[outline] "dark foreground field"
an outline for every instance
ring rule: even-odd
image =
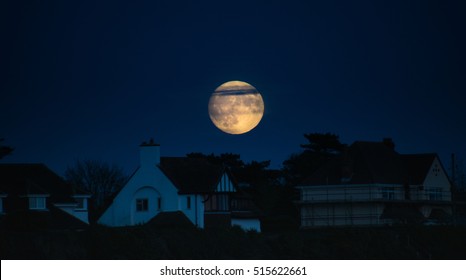
[[[160,229],[144,226],[129,228],[92,227],[83,231],[34,231],[10,231],[0,230],[1,259],[466,259],[466,228],[441,226],[431,227],[362,228],[318,229],[299,231],[268,233],[244,232],[237,228],[204,231],[191,228],[181,228]]]

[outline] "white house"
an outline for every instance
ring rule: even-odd
[[[358,141],[351,145],[342,157],[332,160],[326,165],[308,178],[297,187],[300,191],[301,227],[327,226],[370,225],[383,225],[408,222],[441,223],[447,223],[452,214],[451,199],[451,184],[439,159],[436,154],[425,154],[401,155],[394,151],[394,144],[390,140],[383,142],[366,142]]]
[[[200,228],[238,225],[247,230],[255,230],[260,231],[260,222],[257,216],[248,209],[237,207],[243,199],[236,187],[228,170],[222,166],[211,164],[206,159],[182,157],[160,157],[160,145],[155,144],[152,140],[148,143],[140,144],[140,165],[125,185],[114,197],[111,203],[105,210],[98,220],[98,223],[109,226],[128,226],[146,223],[161,213],[181,211],[194,225]]]

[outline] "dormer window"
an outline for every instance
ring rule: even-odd
[[[75,199],[77,203],[76,210],[87,210],[87,200],[86,198],[76,197],[75,198]]]
[[[46,208],[46,197],[44,196],[29,196],[29,209],[32,210],[45,210]]]

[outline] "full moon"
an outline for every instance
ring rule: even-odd
[[[210,97],[208,108],[210,117],[215,126],[226,133],[233,134],[243,134],[250,131],[258,125],[262,118],[264,111],[264,103],[261,94],[252,86],[246,82],[238,81],[229,81],[219,86]]]

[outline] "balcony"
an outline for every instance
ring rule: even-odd
[[[424,202],[444,204],[451,202],[451,192],[447,191],[442,191],[441,187],[432,187],[426,188],[419,186],[412,186],[408,187],[392,185],[362,185],[358,186],[352,185],[330,185],[332,186],[304,187],[301,188],[301,199],[296,202],[300,204],[317,203],[330,203],[349,202],[353,203],[382,202],[396,202],[401,203]]]

